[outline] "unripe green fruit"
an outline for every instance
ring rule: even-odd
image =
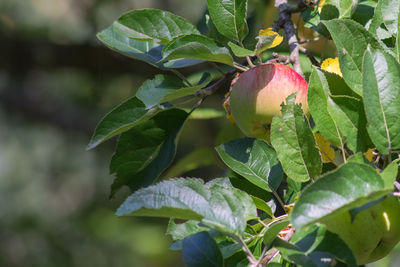
[[[288,66],[274,63],[275,64],[262,64],[248,70],[241,74],[238,79],[233,82],[230,98],[230,109],[235,122],[244,134],[250,137],[265,139],[269,139],[269,127],[273,117],[277,115],[281,116],[281,103],[290,95],[297,92],[295,103],[301,103],[304,112],[308,114],[307,95],[308,84],[300,75]]]
[[[351,222],[351,217],[348,211],[342,213],[328,220],[323,221],[329,231],[338,234],[341,238],[349,247],[353,252],[359,265],[376,261],[386,256],[400,240],[400,204],[398,198],[392,196],[388,196],[382,201],[362,211],[356,215],[353,222]]]

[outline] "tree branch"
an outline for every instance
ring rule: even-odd
[[[290,53],[289,60],[293,65],[293,69],[302,76],[304,77],[300,64],[299,50],[299,46],[297,38],[295,34],[294,24],[291,19],[291,15],[294,11],[298,11],[298,8],[294,9],[287,3],[287,0],[275,0],[275,7],[277,7],[279,12],[279,16],[278,20],[273,24],[273,29],[276,33],[279,29],[283,28],[285,32],[288,42],[290,49]]]

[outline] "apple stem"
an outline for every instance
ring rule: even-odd
[[[247,59],[248,64],[251,68],[255,67],[255,66],[251,60],[249,56],[246,56],[246,61]]]
[[[257,58],[259,62],[257,63],[262,64],[263,62],[261,56],[258,54],[257,53]]]

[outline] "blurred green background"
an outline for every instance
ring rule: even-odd
[[[113,212],[128,194],[127,190],[120,192],[115,199],[108,200],[109,188],[113,178],[108,172],[108,165],[114,149],[115,140],[106,143],[92,151],[84,151],[96,124],[106,112],[133,94],[145,80],[154,76],[158,70],[145,64],[120,56],[104,47],[95,39],[95,34],[109,25],[123,13],[132,9],[149,7],[164,9],[185,17],[196,24],[203,18],[206,0],[0,0],[0,266],[50,266],[68,267],[89,266],[183,266],[179,253],[168,250],[170,239],[164,234],[168,220],[140,218],[116,218]],[[194,150],[215,146],[216,138],[223,131],[225,138],[238,135],[237,131],[224,118],[216,120],[189,122],[183,132],[177,155],[177,160]],[[186,175],[212,178],[221,174],[222,168],[214,167],[201,168]],[[373,266],[400,266],[400,257],[391,257]],[[208,106],[220,106],[222,99],[223,91],[220,96],[206,101]],[[255,6],[263,4],[264,9],[269,1],[253,0]],[[269,24],[274,18],[266,16],[264,23]],[[211,161],[203,164],[219,163],[211,157]]]

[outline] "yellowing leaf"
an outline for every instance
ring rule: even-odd
[[[374,153],[375,149],[370,149],[372,148],[368,149],[368,151],[364,153],[365,158],[370,162],[372,162],[373,161],[375,157]]]
[[[340,69],[339,62],[338,58],[337,57],[335,58],[328,58],[323,61],[321,65],[321,69],[325,71],[339,75],[341,77],[343,77]]]
[[[281,36],[276,32],[271,29],[273,28],[268,28],[259,31],[259,36],[255,38],[259,40],[256,46],[256,53],[259,54],[264,51],[268,49],[273,48],[277,46],[283,41],[283,37]]]
[[[317,145],[321,154],[323,163],[327,163],[332,162],[334,161],[335,155],[334,149],[329,145],[331,145],[320,133],[316,133],[314,134],[316,141]]]
[[[321,13],[322,8],[325,2],[325,0],[319,0],[317,7],[318,5],[318,12]]]

